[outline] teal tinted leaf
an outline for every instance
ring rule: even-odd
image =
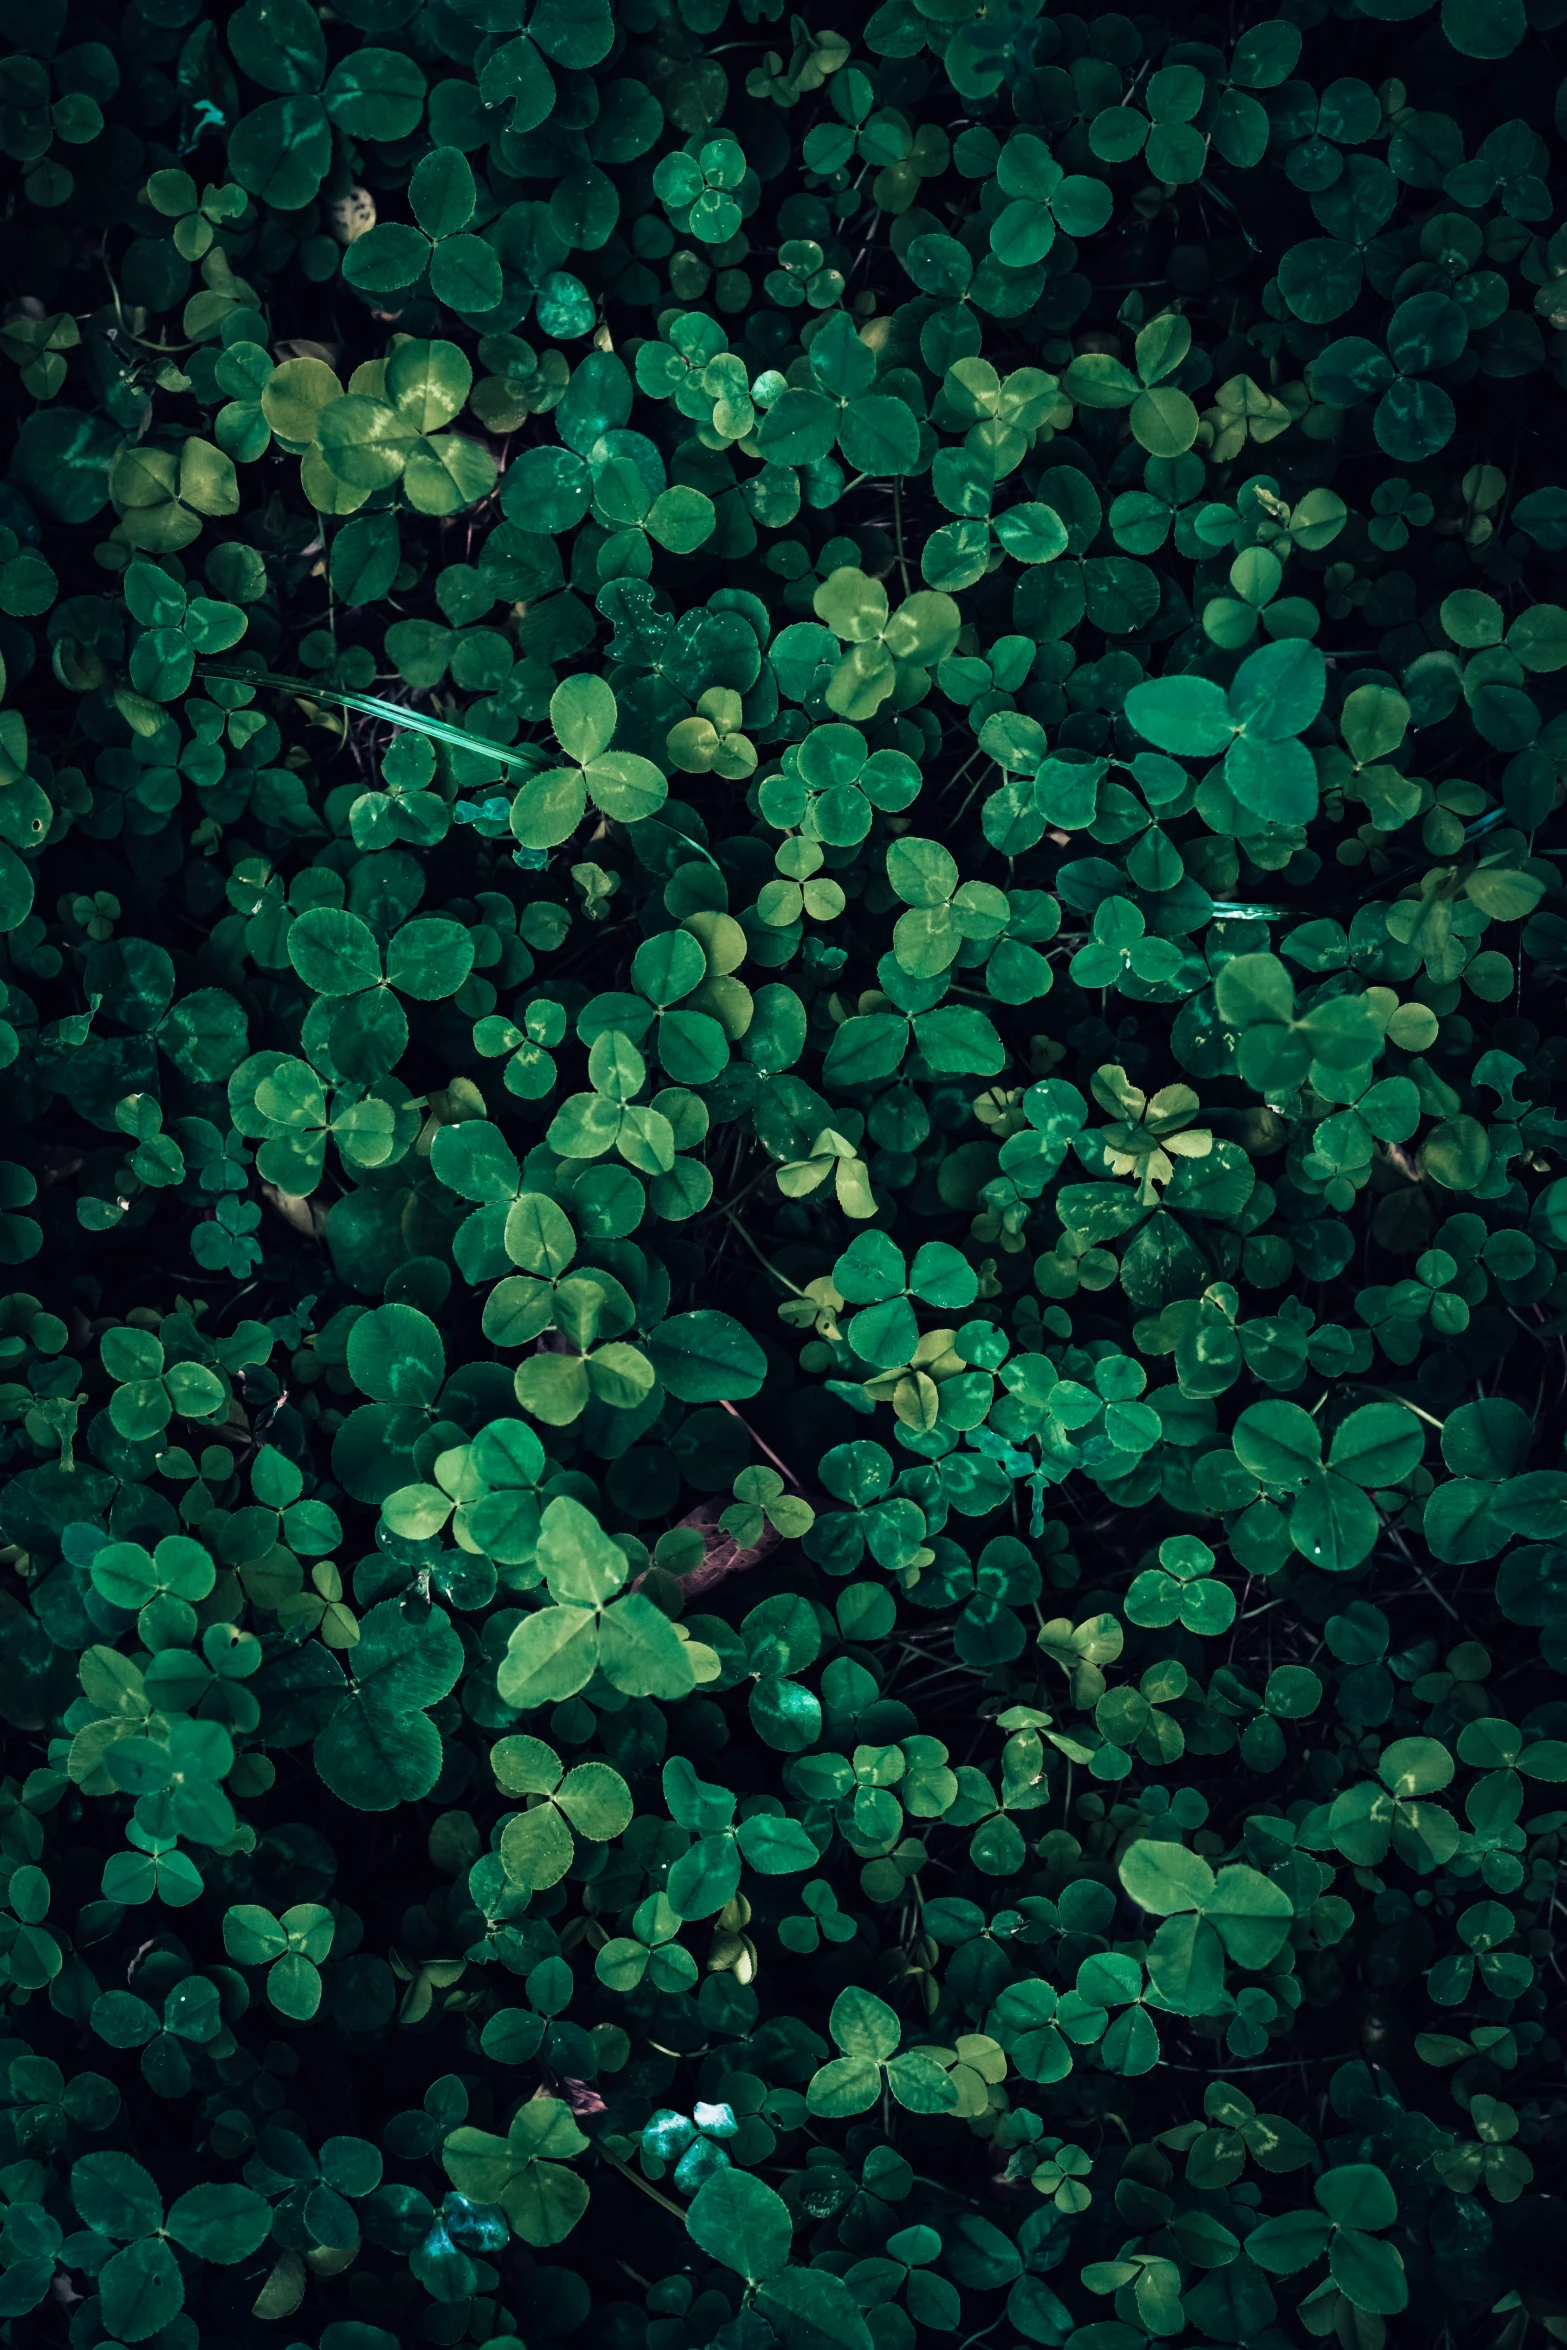
[[[463,1663],[462,1643],[448,1615],[437,1606],[420,1622],[389,1600],[378,1603],[363,1619],[360,1639],[353,1652],[353,1682],[366,1706],[384,1715],[396,1715],[438,1703],[452,1688]]]
[[[1231,717],[1250,739],[1274,744],[1303,732],[1320,710],[1325,694],[1327,673],[1324,655],[1314,643],[1304,638],[1290,638],[1264,647],[1248,657],[1233,679],[1228,695]]]
[[[788,389],[769,407],[756,432],[757,446],[764,458],[772,463],[799,466],[817,462],[829,454],[838,433],[838,413],[833,403],[820,393],[803,389]]]
[[[482,315],[493,311],[501,302],[505,287],[501,265],[492,247],[479,235],[460,233],[438,241],[430,258],[430,286],[437,300],[460,312]]]
[[[416,166],[409,185],[409,195],[416,222],[428,237],[437,240],[449,238],[466,229],[475,209],[476,191],[472,170],[460,150],[450,147],[436,147]]]
[[[521,1888],[534,1892],[557,1884],[570,1868],[576,1849],[570,1830],[552,1805],[544,1805],[513,1817],[502,1833],[500,1855],[509,1879]]]
[[[558,1495],[546,1505],[540,1520],[537,1556],[555,1601],[593,1607],[607,1601],[625,1582],[628,1570],[625,1553],[603,1532],[593,1514],[568,1495]]]
[[[368,46],[337,62],[327,80],[323,94],[326,110],[336,124],[352,137],[393,141],[413,133],[422,118],[427,85],[425,75],[414,59],[392,49]]]
[[[128,2155],[110,2150],[83,2155],[71,2168],[71,2198],[82,2224],[117,2242],[146,2234],[163,2226],[164,2205],[151,2175]]]
[[[1223,690],[1208,680],[1194,677],[1165,678],[1134,687],[1127,698],[1127,715],[1140,734],[1163,750],[1208,757],[1228,748],[1236,728]]]
[[[1253,1474],[1266,1483],[1292,1489],[1304,1484],[1321,1456],[1321,1436],[1315,1420],[1298,1406],[1279,1400],[1270,1400],[1247,1407],[1236,1423],[1232,1439],[1238,1457]]]
[[[941,300],[959,299],[967,289],[973,273],[973,260],[964,247],[951,237],[939,233],[917,236],[907,244],[901,256],[904,268],[920,290]]]
[[[1037,502],[1024,501],[996,517],[994,525],[996,538],[1009,554],[1026,563],[1051,562],[1067,549],[1068,539],[1066,528],[1053,508]]]
[[[1278,273],[1280,289],[1293,314],[1308,324],[1327,325],[1352,309],[1361,292],[1364,270],[1360,251],[1339,238],[1311,238],[1290,247],[1281,260]]]
[[[342,909],[316,908],[303,913],[289,930],[289,954],[292,965],[306,985],[323,994],[346,994],[377,984],[381,977],[381,959],[372,931],[359,917]]]
[[[708,2176],[689,2206],[686,2223],[689,2233],[701,2249],[754,2284],[778,2274],[787,2265],[793,2222],[783,2198],[754,2175],[727,2167]]]
[[[634,1817],[630,1790],[621,1774],[602,1762],[586,1762],[567,1773],[554,1798],[578,1834],[600,1843],[623,1833]]]
[[[597,1621],[590,1610],[557,1606],[528,1617],[512,1633],[496,1676],[501,1700],[519,1711],[571,1697],[588,1683],[599,1664],[600,1639]]]
[[[1215,1881],[1212,1871],[1200,1857],[1179,1846],[1142,1840],[1129,1847],[1119,1863],[1120,1880],[1133,1901],[1159,1915],[1206,1908],[1213,1895]]]
[[[246,1017],[241,1005],[226,990],[204,987],[176,1002],[159,1025],[158,1040],[161,1048],[182,1075],[198,1083],[214,1083],[229,1078],[244,1056],[247,1042]]]
[[[1247,2237],[1247,2255],[1259,2266],[1274,2275],[1292,2275],[1319,2259],[1329,2246],[1330,2224],[1322,2215],[1308,2211],[1296,2211],[1265,2221]]]
[[[438,1128],[429,1153],[432,1170],[438,1178],[465,1199],[481,1202],[510,1201],[519,1191],[521,1178],[515,1155],[496,1126],[484,1120],[471,1120]]]
[[[432,248],[423,232],[404,223],[386,222],[377,224],[351,246],[344,258],[343,273],[349,283],[369,293],[394,292],[415,284],[428,265]]]
[[[798,1822],[779,1815],[764,1813],[754,1815],[741,1822],[737,1833],[740,1849],[748,1865],[764,1875],[783,1875],[814,1867],[818,1862],[817,1846]]]
[[[349,1337],[348,1367],[358,1389],[376,1403],[432,1405],[445,1373],[445,1351],[437,1326],[421,1310],[400,1303],[374,1309],[357,1320]]]
[[[757,1393],[766,1374],[766,1355],[732,1317],[708,1308],[669,1318],[648,1335],[647,1351],[658,1376],[669,1393],[690,1404],[745,1399]]]
[[[1328,1456],[1330,1465],[1365,1487],[1397,1484],[1418,1464],[1425,1446],[1421,1423],[1399,1404],[1385,1403],[1366,1406],[1350,1414],[1334,1433]]]
[[[185,2293],[179,2267],[169,2246],[158,2237],[146,2237],[115,2253],[100,2270],[97,2282],[105,2323],[114,2326],[116,2339],[136,2344],[157,2334],[174,2319],[184,2305]]]
[[[600,1661],[607,1678],[626,1695],[675,1701],[689,1694],[713,1659],[711,1650],[699,1649],[695,1642],[681,1640],[669,1618],[641,1592],[633,1592],[615,1602],[602,1619]]]
[[[473,965],[474,948],[472,939],[460,924],[440,917],[424,917],[402,925],[387,948],[387,980],[400,991],[422,1001],[434,1001],[457,993]]]
[[[887,2084],[894,2098],[902,2107],[919,2114],[933,2114],[954,2111],[958,2102],[958,2091],[950,2075],[936,2059],[914,2050],[893,2057],[887,2065]]]
[[[1290,1537],[1297,1550],[1326,1572],[1347,1572],[1369,1556],[1381,1530],[1381,1521],[1371,1499],[1346,1479],[1329,1473],[1311,1481],[1298,1499],[1290,1516]]]
[[[1511,55],[1524,39],[1527,27],[1527,16],[1521,0],[1493,0],[1493,4],[1482,6],[1478,0],[1443,0],[1442,31],[1453,48],[1462,55],[1479,59],[1495,59]]]
[[[844,2054],[851,2057],[866,2057],[882,2063],[895,2052],[902,2033],[894,2011],[873,1995],[855,1986],[839,1994],[831,2012],[830,2027],[834,2041]]]
[[[840,2277],[822,2269],[791,2266],[764,2280],[756,2292],[756,2308],[774,2328],[785,2350],[870,2350],[872,2336],[848,2287]]]
[[[1347,2225],[1336,2232],[1330,2248],[1329,2265],[1333,2282],[1356,2308],[1375,2315],[1397,2315],[1408,2307],[1409,2291],[1402,2255],[1395,2245],[1380,2241]]]
[[[331,1792],[355,1809],[371,1812],[389,1811],[402,1802],[415,1802],[427,1795],[439,1777],[442,1758],[441,1736],[425,1713],[385,1714],[362,1705],[351,1704],[343,1708],[315,1741],[311,1756],[316,1773]]]
[[[1312,363],[1312,383],[1315,396],[1342,408],[1352,406],[1371,394],[1385,391],[1395,378],[1396,368],[1380,346],[1363,337],[1349,336],[1330,344]]]
[[[200,2185],[180,2196],[168,2212],[167,2231],[174,2241],[203,2259],[232,2266],[250,2257],[265,2240],[271,2229],[271,2206],[252,2188],[236,2183]]]
[[[1450,395],[1443,386],[1423,379],[1405,378],[1392,384],[1379,402],[1373,418],[1373,427],[1378,446],[1390,457],[1401,463],[1420,463],[1438,453],[1451,439],[1457,424],[1457,411]]]
[[[716,527],[716,512],[711,498],[695,488],[677,485],[660,493],[647,513],[647,529],[660,545],[677,554],[692,553],[711,537]]]
[[[1244,1968],[1259,1968],[1269,1963],[1287,1940],[1293,1905],[1287,1890],[1255,1870],[1241,1864],[1220,1868],[1213,1891],[1200,1906],[1205,1918],[1214,1926],[1229,1956]]]
[[[918,463],[920,451],[919,426],[905,401],[891,396],[870,394],[850,400],[838,425],[838,439],[847,462],[859,472],[879,476],[913,473]]]
[[[319,89],[325,71],[326,47],[319,19],[303,0],[247,0],[228,20],[226,40],[240,69],[263,87],[283,94]]]
[[[1307,747],[1289,736],[1281,740],[1254,739],[1249,734],[1234,741],[1224,763],[1224,780],[1241,807],[1269,824],[1304,825],[1316,814],[1319,796],[1316,769]]]
[[[1096,178],[1082,174],[1068,174],[1061,182],[1052,199],[1052,209],[1063,231],[1076,239],[1096,234],[1109,223],[1113,207],[1112,193],[1107,184]]]

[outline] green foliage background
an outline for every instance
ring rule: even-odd
[[[1065,2350],[1567,2340],[1556,1900],[1567,1763],[1567,1046],[1563,1043],[1567,0],[1295,0],[1283,11],[1044,12],[1039,0],[897,0],[825,23],[761,0],[4,0],[0,808],[0,1717],[0,2339],[57,2350],[581,2344],[583,2350]]]

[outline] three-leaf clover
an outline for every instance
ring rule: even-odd
[[[1451,1750],[1434,1737],[1414,1736],[1394,1740],[1379,1756],[1376,1780],[1364,1781],[1336,1796],[1329,1810],[1328,1824],[1336,1846],[1358,1867],[1376,1867],[1392,1848],[1406,1864],[1423,1871],[1442,1865],[1457,1849],[1462,1836],[1457,1821],[1445,1806],[1427,1800],[1450,1784],[1456,1770]]]
[[[335,379],[319,360],[292,361],[270,378],[261,393],[262,413],[302,456],[302,479],[308,495],[328,512],[353,513],[374,493],[400,483],[417,512],[438,516],[456,513],[494,488],[495,463],[479,440],[446,429],[461,410],[472,386],[472,363],[451,341],[410,339],[396,346],[386,361],[356,372],[353,389],[339,395]],[[319,371],[308,387],[291,372],[307,368]],[[368,237],[349,250],[361,254]]]
[[[201,533],[204,517],[228,517],[240,512],[239,485],[232,460],[220,449],[194,435],[181,441],[178,452],[141,442],[124,446],[110,468],[109,487],[126,539],[136,549],[159,555],[178,551],[190,545]]]
[[[1301,1012],[1297,1012],[1294,983],[1281,960],[1268,953],[1246,953],[1226,963],[1214,986],[1219,1019],[1237,1033],[1236,1066],[1249,1085],[1269,1098],[1280,1098],[1321,1072],[1329,1099],[1341,1098],[1345,1085],[1354,1082],[1351,1100],[1359,1097],[1362,1070],[1369,1080],[1370,1066],[1384,1048],[1386,1033],[1370,995],[1317,989]]]
[[[434,299],[461,313],[482,315],[495,311],[504,294],[501,262],[493,246],[469,227],[477,206],[477,187],[468,159],[458,148],[437,146],[425,154],[412,173],[408,196],[417,226],[382,220],[347,247],[342,265],[344,277],[363,294],[392,294],[417,284],[427,271]]]
[[[688,774],[712,772],[729,781],[742,780],[756,770],[757,750],[743,731],[743,708],[741,696],[728,687],[710,686],[698,698],[694,715],[675,723],[665,740],[672,763]]]
[[[1120,1066],[1111,1063],[1094,1072],[1091,1091],[1102,1107],[1121,1114],[1108,1125],[1081,1135],[1075,1147],[1089,1165],[1095,1144],[1102,1154],[1102,1170],[1114,1176],[1136,1178],[1140,1204],[1153,1204],[1159,1190],[1173,1179],[1177,1160],[1189,1162],[1207,1158],[1214,1148],[1211,1131],[1191,1125],[1200,1105],[1196,1093],[1183,1083],[1165,1087],[1150,1096],[1132,1082]]]
[[[129,565],[122,580],[126,603],[141,630],[131,648],[129,672],[135,690],[159,702],[177,701],[191,684],[196,656],[224,652],[240,642],[249,623],[239,606],[196,595],[152,563],[136,560]]]
[[[841,2054],[816,2070],[805,2093],[811,2113],[836,2120],[869,2110],[883,2094],[883,2083],[899,2104],[916,2113],[939,2113],[954,2110],[958,2095],[950,2076],[935,2056],[917,2048],[898,2053],[903,2029],[895,2012],[878,1997],[853,1985],[839,1994],[829,2016],[829,2030]]]
[[[1226,1957],[1247,1970],[1269,1965],[1287,1940],[1294,1906],[1285,1889],[1246,1864],[1230,1864],[1215,1872],[1204,1859],[1180,1845],[1141,1838],[1126,1849],[1119,1862],[1120,1885],[1138,1906],[1163,1918],[1148,1951],[1148,1978],[1163,2004],[1181,2015],[1210,2013],[1223,1998]]]
[[[491,1752],[492,1767],[503,1794],[527,1798],[527,1808],[513,1815],[503,1830],[499,1850],[508,1877],[528,1891],[545,1889],[561,1881],[577,1852],[573,1832],[599,1844],[621,1834],[633,1818],[632,1798],[623,1777],[609,1764],[591,1759],[567,1771],[556,1751],[539,1739],[517,1733],[499,1740]]]
[[[570,2233],[587,2208],[590,2191],[586,2181],[565,2166],[589,2146],[565,2102],[540,2091],[519,2106],[504,2137],[465,2124],[450,2132],[441,2148],[441,2163],[456,2189],[475,2203],[499,2206],[522,2241],[539,2248],[559,2243]]]
[[[1199,2191],[1223,2190],[1243,2175],[1249,2158],[1269,2173],[1284,2173],[1301,2168],[1313,2158],[1313,2142],[1299,2126],[1279,2115],[1259,2113],[1250,2098],[1226,2081],[1210,2081],[1203,2095],[1203,2119],[1187,2121],[1162,2134],[1160,2142],[1186,2155],[1186,2178]]]
[[[400,1098],[406,1090],[398,1079],[382,1078],[385,1093],[372,1093],[356,1082],[337,1088],[330,1100],[320,1075],[308,1062],[293,1056],[266,1052],[242,1064],[229,1088],[239,1132],[266,1138],[257,1153],[257,1170],[263,1180],[294,1196],[309,1195],[322,1181],[328,1137],[335,1141],[347,1167],[365,1169],[391,1164],[415,1142],[421,1121],[420,1109]]]
[[[651,761],[633,752],[611,750],[619,714],[614,693],[601,677],[584,672],[567,679],[550,698],[550,721],[563,752],[574,765],[551,768],[526,780],[512,804],[512,831],[525,848],[548,849],[568,839],[583,819],[590,801],[599,814],[629,825],[655,813],[667,796],[667,782]]]
[[[175,1415],[198,1420],[213,1420],[227,1409],[230,1394],[222,1374],[197,1359],[168,1360],[164,1344],[152,1329],[128,1325],[106,1330],[100,1343],[101,1363],[114,1384],[108,1407],[110,1420],[120,1436],[135,1442],[160,1435]]]
[[[231,2267],[248,2260],[265,2241],[272,2224],[272,2210],[263,2194],[238,2182],[195,2186],[179,2196],[166,2213],[155,2181],[145,2168],[124,2152],[105,2150],[82,2155],[70,2168],[70,2195],[83,2227],[113,2247],[94,2279],[104,2321],[120,2339],[145,2340],[150,2312],[166,2325],[180,2313],[185,2300],[185,2279],[173,2248]]]
[[[1397,2315],[1408,2306],[1408,2285],[1401,2253],[1376,2233],[1394,2225],[1400,2213],[1397,2194],[1383,2171],[1371,2163],[1351,2163],[1332,2168],[1312,2183],[1315,2209],[1303,2208],[1262,2222],[1246,2236],[1247,2256],[1272,2275],[1294,2275],[1327,2255],[1331,2281],[1354,2307],[1376,2317]]]
[[[872,719],[903,678],[911,684],[954,650],[960,630],[960,614],[951,596],[928,590],[916,590],[892,613],[883,584],[850,565],[833,571],[815,592],[812,604],[818,616],[849,649],[839,658],[828,681],[825,697],[829,709],[848,720]]]
[[[1132,1623],[1161,1628],[1179,1621],[1186,1629],[1208,1637],[1226,1631],[1235,1618],[1236,1600],[1229,1586],[1212,1578],[1215,1555],[1199,1537],[1179,1535],[1165,1538],[1158,1547],[1158,1566],[1145,1569],[1134,1578],[1126,1597],[1126,1612]]]
[[[733,1482],[735,1501],[720,1514],[720,1526],[742,1550],[758,1544],[769,1526],[785,1540],[799,1539],[814,1524],[815,1510],[800,1496],[786,1492],[783,1478],[773,1468],[757,1465],[742,1470]]]
[[[1012,916],[1007,894],[989,882],[961,879],[960,869],[950,852],[937,841],[907,835],[890,843],[885,855],[888,884],[908,910],[899,917],[893,932],[893,952],[901,968],[918,978],[936,978],[951,966],[965,946],[978,943],[989,947],[1001,936]]]
[[[1145,1995],[1143,1966],[1128,1953],[1109,1951],[1090,1955],[1079,1966],[1074,1988],[1062,1997],[1056,2010],[1059,2027],[1075,2043],[1096,2046],[1107,2069],[1122,2076],[1138,2076],[1151,2070],[1159,2061],[1159,2030],[1142,2003]],[[1111,2021],[1111,2010],[1122,2011]]]
[[[764,776],[758,788],[758,805],[767,822],[780,829],[798,828],[805,838],[850,847],[867,837],[877,812],[896,815],[911,805],[921,789],[920,770],[909,754],[886,746],[872,753],[859,727],[831,723],[814,727],[801,742],[786,747],[779,771]]]
[[[596,556],[596,572],[601,580],[624,577],[648,578],[652,571],[654,545],[680,555],[690,554],[712,536],[718,521],[712,499],[698,489],[682,484],[653,491],[639,466],[629,458],[615,457],[600,469],[595,482],[593,515],[609,532]]]
[[[1192,447],[1199,429],[1198,411],[1187,393],[1168,380],[1182,367],[1191,349],[1191,327],[1182,312],[1165,311],[1143,325],[1134,340],[1134,372],[1109,353],[1091,352],[1074,357],[1061,381],[1064,394],[1079,406],[1130,410],[1128,421],[1134,438],[1153,460],[1175,460]],[[1155,84],[1191,68],[1171,68],[1154,76]]]
[[[683,1920],[662,1891],[649,1894],[632,1913],[632,1935],[611,1937],[600,1946],[595,1959],[596,1978],[608,1989],[623,1994],[633,1990],[646,1979],[657,1992],[675,1994],[689,1991],[698,1980],[698,1962],[678,1939]]]
[[[961,1252],[946,1242],[925,1242],[918,1249],[911,1265],[883,1232],[869,1231],[858,1235],[834,1265],[832,1279],[843,1302],[860,1308],[846,1324],[846,1339],[861,1360],[881,1370],[909,1363],[921,1338],[912,1300],[917,1300],[941,1312],[961,1312],[978,1297],[978,1275]]]
[[[1045,260],[1060,233],[1077,240],[1101,231],[1110,219],[1114,201],[1107,183],[1083,173],[1066,174],[1039,133],[1023,129],[1012,133],[1001,150],[995,177],[1000,190],[1009,200],[990,224],[990,247],[999,262],[1018,270]]]
[[[182,168],[174,167],[152,172],[146,186],[145,199],[157,213],[174,222],[170,234],[177,253],[188,262],[198,261],[210,250],[218,227],[241,218],[250,202],[246,190],[234,184],[208,185],[199,192],[192,176]]]
[[[787,1949],[800,1955],[811,1955],[818,1949],[824,1936],[829,1943],[842,1944],[853,1940],[858,1929],[856,1921],[839,1909],[836,1896],[828,1879],[812,1878],[800,1889],[805,1914],[785,1916],[778,1925],[779,1939]]]
[[[138,1637],[161,1648],[167,1638],[193,1639],[196,1629],[195,1606],[213,1591],[217,1570],[205,1546],[183,1534],[164,1536],[151,1551],[136,1541],[107,1541],[93,1551],[89,1571],[93,1587],[115,1607],[138,1611]]]
[[[742,190],[748,173],[744,151],[732,134],[725,133],[664,154],[653,172],[653,187],[677,231],[714,246],[725,244],[738,232],[745,213],[736,193]]]
[[[497,1676],[502,1701],[521,1710],[575,1696],[599,1670],[627,1695],[679,1698],[701,1681],[718,1678],[719,1662],[714,1650],[688,1637],[639,1590],[617,1598],[630,1572],[627,1556],[579,1501],[558,1494],[542,1512],[536,1554],[555,1603],[525,1617],[511,1633]],[[676,1900],[683,1915],[704,1914]]]
[[[293,970],[318,999],[306,1015],[302,1042],[315,1067],[339,1082],[352,1079],[371,1084],[387,1076],[407,1048],[407,1017],[398,996],[431,1003],[458,993],[473,966],[474,940],[464,925],[444,916],[419,916],[401,924],[383,946],[364,918],[342,906],[316,905],[301,913],[288,932],[287,951]]]
[[[1347,1572],[1371,1554],[1383,1524],[1371,1490],[1398,1486],[1419,1463],[1425,1446],[1420,1421],[1399,1402],[1371,1403],[1352,1412],[1335,1428],[1324,1465],[1322,1427],[1310,1413],[1283,1398],[1270,1398],[1247,1407],[1236,1422],[1232,1440],[1239,1463],[1279,1505],[1288,1503],[1288,1535],[1294,1549],[1326,1572]]]
[[[670,1868],[665,1886],[671,1903],[685,1919],[711,1916],[725,1909],[739,1889],[742,1863],[764,1875],[792,1874],[817,1865],[817,1845],[798,1821],[778,1811],[750,1811],[736,1823],[737,1796],[726,1788],[701,1781],[685,1757],[673,1757],[663,1768],[663,1793],[671,1818],[696,1839]]]
[[[1226,690],[1210,679],[1194,675],[1165,677],[1134,686],[1126,699],[1126,716],[1139,733],[1162,750],[1185,756],[1223,757],[1222,779],[1240,807],[1270,823],[1302,825],[1315,815],[1318,803],[1317,773],[1308,749],[1297,739],[1319,714],[1325,694],[1327,673],[1323,653],[1308,639],[1292,636],[1263,647],[1243,663]]]
[[[755,449],[771,467],[813,469],[828,462],[835,444],[858,476],[900,477],[917,470],[925,442],[919,420],[908,400],[896,392],[872,389],[877,379],[876,357],[846,312],[833,315],[809,345],[809,381],[792,384],[775,370],[768,370],[751,385],[751,400],[766,411],[755,435]]]
[[[1327,346],[1309,366],[1313,396],[1343,410],[1379,394],[1371,425],[1378,447],[1400,464],[1420,463],[1445,448],[1456,428],[1457,412],[1451,395],[1435,376],[1461,359],[1468,341],[1469,323],[1462,306],[1448,295],[1432,290],[1411,295],[1394,309],[1388,325],[1385,349],[1363,336],[1347,336]]]
[[[306,2022],[318,2011],[322,1996],[321,1964],[329,1957],[336,1927],[331,1911],[318,1904],[297,1904],[278,1915],[256,1903],[230,1905],[222,1923],[225,1951],[240,1966],[267,1966],[266,1986],[269,2003],[280,2013],[297,2022]]]
[[[1075,952],[1069,966],[1070,977],[1082,988],[1113,988],[1142,1000],[1168,1000],[1170,995],[1187,993],[1200,982],[1195,973],[1188,974],[1189,954],[1179,941],[1147,932],[1147,919],[1141,907],[1128,897],[1111,893],[1094,909],[1089,942]]]
[[[1469,2100],[1469,2118],[1477,2135],[1472,2139],[1462,2140],[1436,2158],[1436,2169],[1444,2184],[1456,2194],[1472,2193],[1482,2182],[1492,2199],[1500,2203],[1515,2202],[1534,2177],[1534,2166],[1522,2148],[1512,2142],[1518,2135],[1521,2120],[1513,2105],[1484,2092],[1475,2092]]]

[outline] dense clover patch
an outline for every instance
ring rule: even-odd
[[[886,0],[825,18],[742,0],[0,0],[0,376],[0,1722],[0,2340],[20,2350],[664,2350],[1518,2349],[1567,2335],[1558,1879],[1567,1814],[1567,699],[1565,0],[1285,0],[1281,11]]]

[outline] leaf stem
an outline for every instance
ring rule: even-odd
[[[601,2143],[597,2143],[597,2152],[632,2184],[674,2216],[685,2226],[686,2213],[683,2208],[661,2193],[649,2182]]]
[[[732,1206],[726,1206],[719,1211],[733,1226],[748,1247],[769,1272],[797,1297],[804,1297],[808,1294],[780,1272],[754,1240],[739,1219],[734,1215]]]

